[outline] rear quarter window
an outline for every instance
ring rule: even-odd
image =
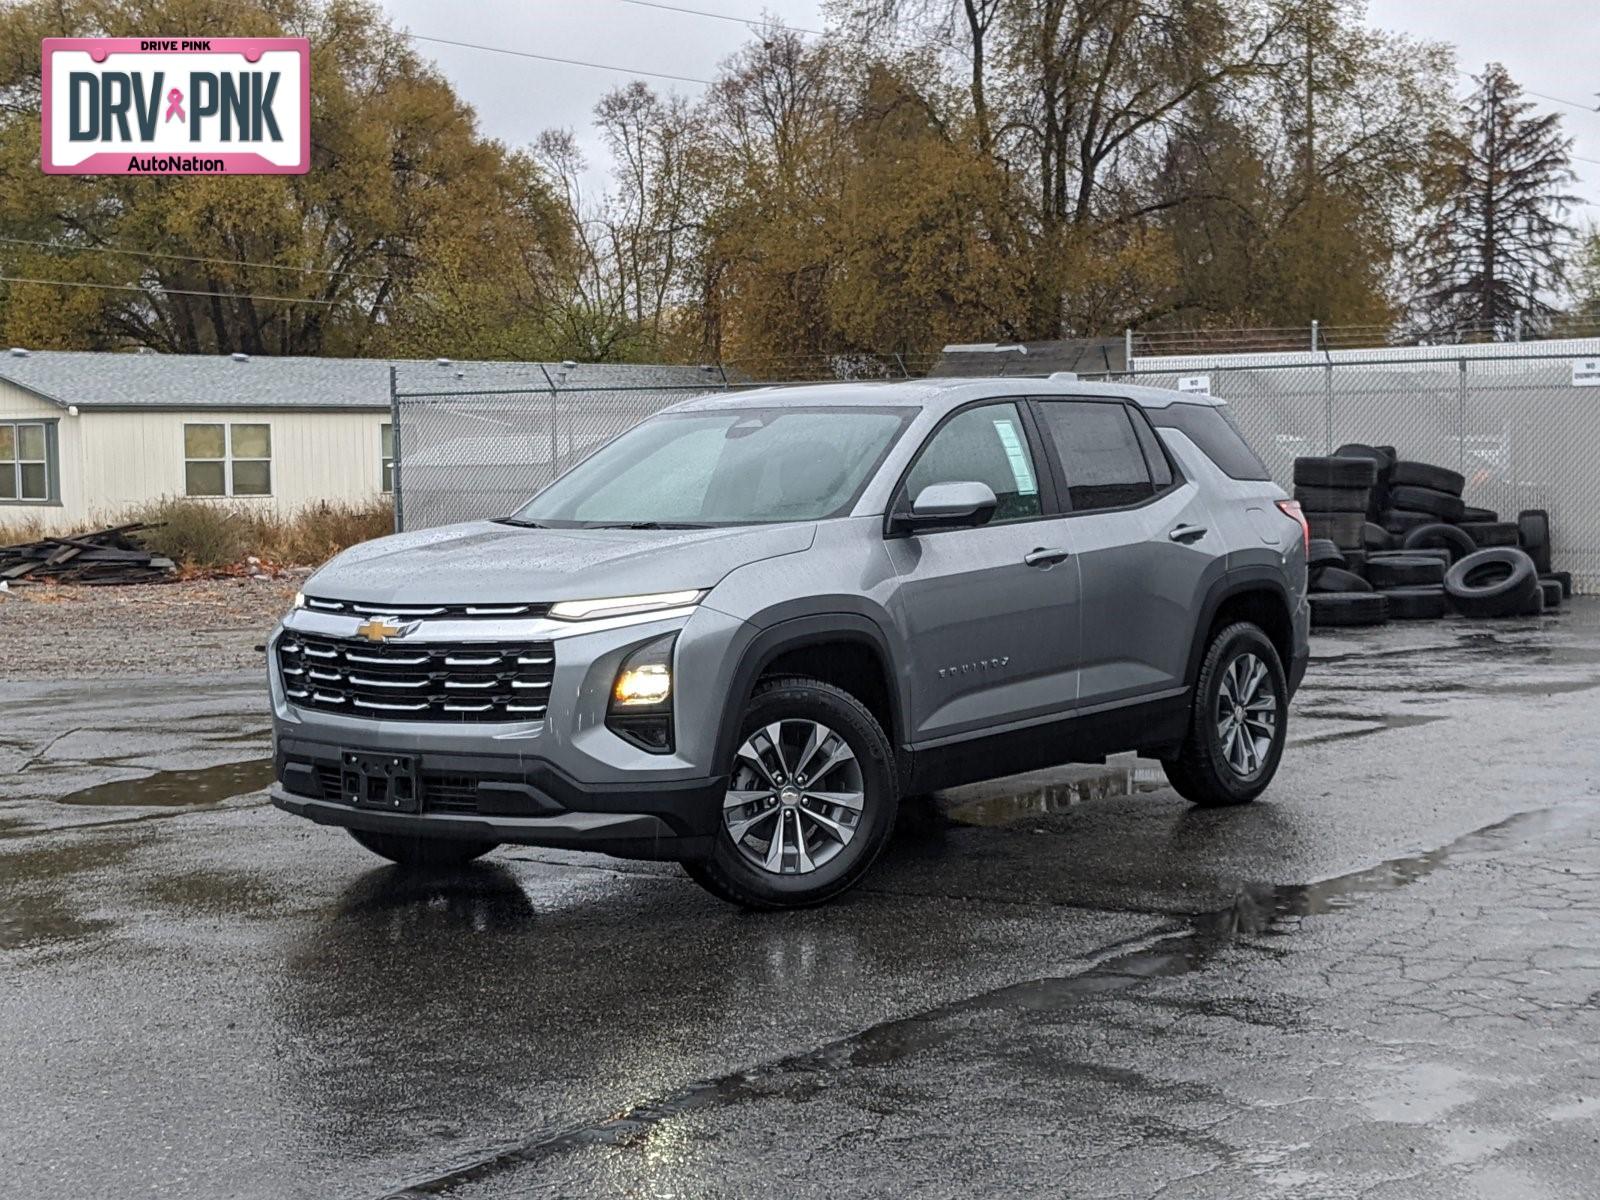
[[[1162,409],[1146,409],[1155,427],[1174,429],[1185,434],[1228,476],[1236,480],[1271,481],[1271,474],[1220,407],[1175,402]]]

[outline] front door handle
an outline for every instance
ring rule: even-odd
[[[1025,555],[1024,559],[1025,565],[1048,567],[1069,557],[1070,551],[1063,548],[1039,548]]]
[[[1197,540],[1205,536],[1208,531],[1206,527],[1184,524],[1176,527],[1170,531],[1168,536],[1171,541],[1186,544]]]

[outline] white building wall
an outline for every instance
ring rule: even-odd
[[[38,520],[47,530],[114,522],[131,508],[153,500],[185,494],[184,424],[265,424],[271,428],[272,495],[206,498],[200,502],[270,510],[283,517],[316,502],[363,504],[382,495],[382,426],[390,420],[388,411],[309,410],[305,411],[260,410],[162,411],[87,410],[76,417],[0,379],[0,421],[9,417],[41,417],[58,421],[60,506],[0,505],[0,527]]]

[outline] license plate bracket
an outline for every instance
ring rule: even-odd
[[[341,751],[341,782],[344,799],[354,807],[401,813],[418,813],[421,808],[421,788],[416,756],[356,751]]]

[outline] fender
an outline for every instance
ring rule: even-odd
[[[862,643],[874,649],[886,667],[890,710],[890,728],[885,731],[898,752],[901,742],[904,706],[889,640],[876,620],[859,613],[827,612],[783,619],[761,629],[743,650],[719,717],[715,765],[718,772],[731,762],[736,749],[739,720],[747,709],[757,681],[764,669],[782,654],[811,645],[841,641]]]
[[[1207,589],[1200,607],[1199,617],[1193,629],[1190,650],[1184,678],[1185,685],[1192,689],[1196,684],[1206,648],[1203,638],[1223,603],[1234,596],[1251,591],[1267,590],[1279,598],[1292,624],[1293,608],[1290,594],[1283,580],[1282,571],[1266,564],[1260,564],[1229,569]],[[1294,663],[1283,663],[1286,676],[1292,671]]]

